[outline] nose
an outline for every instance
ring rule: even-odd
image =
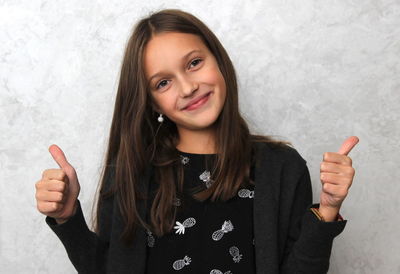
[[[186,76],[182,76],[180,80],[181,83],[180,94],[182,97],[186,97],[191,95],[192,94],[197,90],[198,90],[199,86],[197,82],[198,81],[196,81],[190,77]]]

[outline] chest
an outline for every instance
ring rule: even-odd
[[[183,193],[179,193],[174,205],[176,210],[175,225],[172,231],[159,238],[150,231],[147,231],[147,254],[146,273],[152,274],[161,273],[206,273],[255,273],[253,217],[254,186],[241,187],[234,197],[226,201],[213,201],[209,199],[202,201],[197,200],[192,196],[196,191],[200,191],[210,187],[213,183],[211,169],[203,165],[196,159],[186,157],[182,159],[185,166]]]

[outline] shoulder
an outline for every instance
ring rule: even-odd
[[[101,182],[102,186],[101,187],[101,193],[107,192],[109,191],[113,192],[116,190],[112,188],[115,187],[116,164],[116,158],[112,159],[107,163],[103,169],[102,177]]]
[[[306,165],[306,161],[299,153],[295,148],[289,145],[281,143],[267,142],[253,142],[252,145],[254,154],[256,161],[262,165],[266,164],[275,166],[277,168],[288,168],[294,171],[297,170],[304,170]]]

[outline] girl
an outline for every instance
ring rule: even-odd
[[[325,153],[321,167],[321,179],[323,186],[319,204],[312,204],[312,192],[309,171],[302,157],[286,143],[273,140],[269,137],[251,134],[238,109],[238,89],[234,68],[225,50],[213,33],[200,21],[192,15],[178,10],[162,10],[138,22],[127,45],[123,61],[105,163],[98,195],[95,232],[90,231],[83,216],[78,196],[80,187],[75,170],[67,161],[63,152],[54,144],[48,149],[61,169],[44,170],[41,181],[36,183],[37,209],[46,216],[46,222],[61,240],[71,261],[79,273],[312,273],[326,273],[329,267],[329,258],[334,237],[341,233],[346,223],[339,214],[339,209],[353,180],[354,170],[347,154],[358,141],[356,137],[349,138],[337,153]]]

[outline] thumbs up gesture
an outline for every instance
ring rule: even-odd
[[[67,160],[62,150],[56,145],[49,146],[49,151],[55,161],[59,165],[60,169],[48,169],[43,172],[41,180],[40,180],[35,184],[36,190],[37,209],[43,214],[56,219],[57,223],[63,223],[76,213],[77,200],[80,190],[80,186],[75,169],[70,164]]]
[[[348,154],[359,141],[359,139],[355,136],[351,136],[345,140],[337,153],[329,152],[324,153],[322,162],[320,168],[320,177],[322,185],[322,191],[320,197],[320,204],[319,211],[326,221],[331,221],[335,220],[343,201],[347,195],[352,183],[355,172],[354,168],[352,166],[352,162],[351,158],[347,156]]]

